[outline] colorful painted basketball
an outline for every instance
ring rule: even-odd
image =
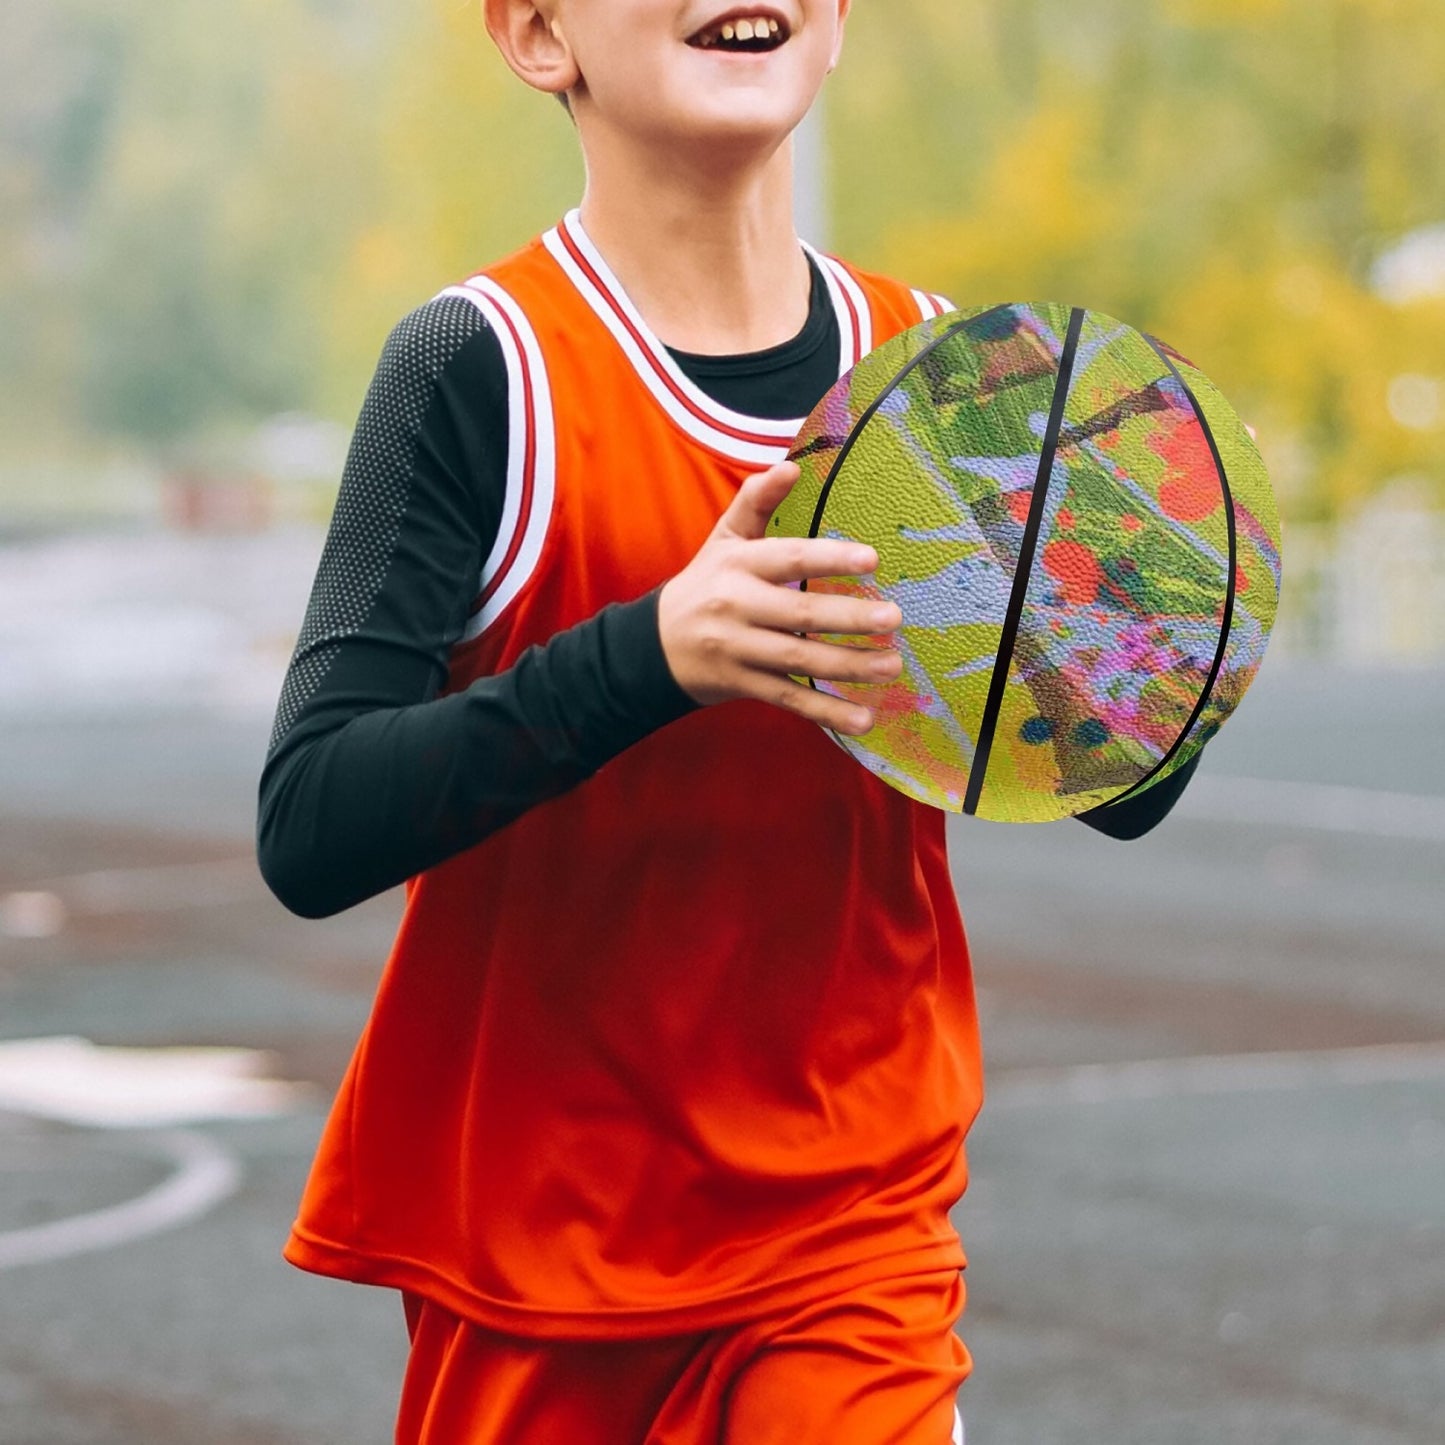
[[[772,521],[773,535],[844,537],[873,545],[881,562],[871,578],[814,580],[810,588],[893,599],[904,614],[899,633],[872,642],[901,650],[904,672],[893,684],[812,683],[872,708],[876,725],[865,737],[836,740],[881,779],[921,802],[998,821],[1047,821],[1067,817],[1154,784],[1191,758],[1233,713],[1259,668],[1276,615],[1281,573],[1279,518],[1261,456],[1236,412],[1201,372],[1172,349],[1103,314],[1055,304],[1018,304],[955,312],[918,325],[874,350],[832,389],[805,423],[791,453],[803,475]]]

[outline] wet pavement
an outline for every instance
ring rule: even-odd
[[[973,1182],[957,1218],[970,1259],[964,1332],[977,1366],[962,1396],[971,1445],[1441,1445],[1445,1415],[1445,832],[1445,759],[1438,748],[1445,672],[1335,668],[1271,659],[1175,813],[1148,838],[1121,844],[1074,823],[1018,828],[957,819],[950,846],[983,1008],[990,1099],[970,1141]],[[6,551],[0,625],[0,1041],[71,1034],[114,1046],[220,1045],[263,1051],[270,1075],[311,1084],[310,1098],[274,1117],[102,1129],[0,1108],[0,1440],[6,1445],[380,1445],[389,1438],[405,1338],[395,1297],[300,1275],[278,1257],[324,1112],[360,1027],[399,911],[395,894],[319,924],[290,918],[266,893],[249,854],[254,790],[289,634],[298,622],[321,538],[299,532],[253,539],[47,539]],[[38,1262],[7,1262],[6,1239],[94,1215],[116,1222],[113,1243]],[[172,1223],[139,1233],[123,1211],[181,1180]]]

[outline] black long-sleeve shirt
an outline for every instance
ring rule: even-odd
[[[460,298],[439,297],[412,312],[391,333],[362,408],[298,645],[286,678],[259,790],[258,853],[262,873],[284,905],[303,916],[324,917],[368,898],[477,843],[536,804],[568,790],[639,739],[696,707],[669,673],[658,631],[656,593],[616,605],[528,650],[513,667],[441,698],[449,651],[461,634],[502,515],[506,478],[507,374],[499,343],[478,310]],[[837,322],[820,270],[812,263],[811,312],[797,337],[767,351],[735,356],[672,354],[698,387],[740,413],[782,419],[807,415],[836,380]],[[1114,838],[1136,839],[1167,815],[1198,764],[1196,760],[1129,800],[1091,810],[1079,819]]]

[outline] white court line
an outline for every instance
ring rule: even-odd
[[[189,1130],[173,1130],[135,1136],[178,1167],[172,1175],[151,1191],[123,1204],[53,1222],[0,1233],[0,1271],[21,1266],[53,1262],[85,1253],[108,1250],[179,1226],[199,1218],[235,1192],[241,1180],[239,1161],[206,1136]]]
[[[1445,842],[1445,795],[1411,794],[1338,785],[1215,775],[1202,768],[1185,789],[1171,817],[1245,824],[1281,826],[1430,842]]]
[[[81,1036],[52,1036],[0,1040],[0,1110],[98,1128],[174,1128],[207,1119],[270,1119],[306,1107],[313,1095],[308,1085],[265,1077],[275,1059],[264,1051],[231,1047],[135,1047],[99,1045]]]
[[[1338,1086],[1412,1082],[1445,1083],[1444,1043],[1368,1047],[1311,1052],[1192,1057],[1004,1073],[988,1084],[986,1107],[992,1110],[1038,1106],[1206,1096]],[[238,1161],[205,1136],[192,1131],[172,1130],[139,1136],[177,1165],[177,1172],[149,1193],[125,1204],[51,1223],[0,1233],[0,1270],[109,1249],[179,1226],[200,1217],[236,1191],[242,1174]]]
[[[1047,1069],[1006,1071],[985,1082],[985,1108],[993,1110],[1059,1105],[1139,1101],[1412,1082],[1445,1083],[1445,1042],[1362,1047],[1315,1051],[1200,1056]]]

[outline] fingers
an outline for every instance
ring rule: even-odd
[[[761,670],[835,682],[883,684],[895,680],[902,672],[902,658],[892,648],[873,646],[853,647],[779,633],[765,634],[750,663]]]
[[[849,736],[862,736],[872,729],[874,718],[869,709],[808,686],[783,678],[770,693],[762,699],[832,731]]]
[[[743,662],[746,680],[739,692],[784,708],[836,732],[859,737],[870,730],[875,722],[866,701],[835,696],[832,689],[817,688],[793,680],[800,676],[826,684],[885,685],[899,677],[904,667],[899,653],[887,648],[842,646],[776,632],[762,635]]]
[[[758,675],[757,684],[738,694],[778,707],[832,731],[850,736],[863,736],[874,726],[874,716],[867,706],[835,695],[830,691],[798,682],[788,677]]]
[[[774,512],[800,477],[800,470],[794,462],[785,461],[746,479],[718,523],[714,534],[761,544],[749,550],[749,568],[769,581],[786,582],[829,576],[857,576],[877,570],[878,553],[870,546],[834,539],[767,537],[767,528]]]
[[[769,582],[782,583],[830,577],[864,576],[876,572],[879,560],[876,550],[867,545],[843,540],[772,537],[750,543],[747,549],[747,568]]]
[[[718,522],[717,531],[752,540],[764,537],[772,515],[799,478],[800,470],[794,462],[785,461],[746,479],[733,500]]]
[[[902,612],[894,602],[819,591],[804,591],[769,585],[748,594],[749,620],[753,625],[789,633],[827,634],[844,636],[877,637],[897,631],[902,623]]]
[[[840,539],[766,536],[771,517],[801,475],[795,463],[784,462],[747,478],[692,562],[660,589],[657,620],[664,654],[678,686],[703,705],[746,697],[776,705],[840,734],[858,736],[870,730],[874,720],[865,702],[832,695],[830,684],[885,685],[900,675],[903,661],[884,639],[902,625],[901,613],[894,603],[821,586],[807,591],[797,585],[811,579],[868,577],[879,569],[879,557],[873,547]],[[826,638],[876,638],[874,645],[846,646]],[[818,688],[796,682],[795,677],[819,679]]]

